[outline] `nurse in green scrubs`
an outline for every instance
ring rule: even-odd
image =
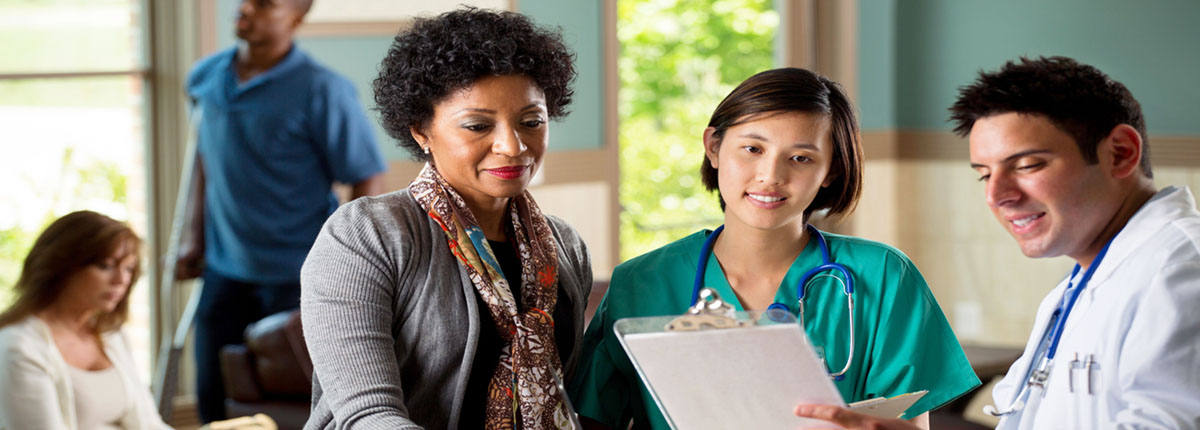
[[[796,285],[805,272],[823,262],[818,243],[805,227],[814,213],[823,210],[828,217],[840,217],[852,211],[860,194],[862,153],[856,118],[841,86],[805,69],[788,68],[765,71],[744,81],[717,106],[704,133],[705,159],[700,172],[706,188],[717,191],[725,216],[724,231],[717,238],[702,282],[739,310],[763,310],[777,302],[798,314]],[[806,331],[833,371],[841,371],[853,347],[854,358],[843,380],[833,382],[847,402],[929,390],[903,417],[928,428],[928,412],[966,393],[980,384],[921,273],[903,253],[888,245],[855,237],[826,233],[831,261],[847,266],[855,280],[855,344],[849,344],[848,312],[841,284],[821,275],[810,281],[805,299]],[[711,230],[702,230],[617,266],[609,288],[584,336],[582,360],[568,391],[586,428],[627,428],[631,419],[635,428],[669,429],[667,424],[612,331],[612,324],[620,318],[682,314],[689,308],[700,250]]]

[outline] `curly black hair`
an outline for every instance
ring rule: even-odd
[[[517,13],[485,10],[467,7],[430,18],[417,18],[411,27],[397,35],[381,65],[379,75],[374,82],[375,99],[384,129],[418,160],[428,159],[409,131],[411,126],[424,127],[432,117],[435,103],[457,90],[468,87],[484,76],[523,75],[532,79],[544,93],[550,119],[560,119],[570,113],[567,109],[574,92],[571,85],[575,78],[574,55],[566,46],[560,29],[549,30],[535,25],[529,18]]]
[[[950,109],[954,130],[959,136],[967,137],[977,119],[1011,112],[1042,115],[1074,139],[1085,160],[1092,165],[1099,162],[1097,150],[1099,144],[1117,125],[1126,124],[1136,129],[1143,140],[1141,168],[1146,177],[1152,177],[1145,122],[1140,105],[1128,89],[1096,68],[1067,57],[1055,56],[1032,58],[1021,57],[1016,61],[1009,61],[996,72],[981,72],[975,82],[960,88],[958,98]]]

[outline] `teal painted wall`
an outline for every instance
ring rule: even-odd
[[[896,122],[895,81],[896,48],[895,44],[896,20],[896,2],[892,0],[861,0],[859,26],[858,93],[861,125],[864,130],[892,128]]]
[[[551,150],[600,149],[604,143],[603,38],[603,17],[602,2],[593,0],[517,0],[519,12],[531,17],[541,25],[560,27],[568,44],[576,55],[575,67],[578,75],[574,85],[575,94],[570,108],[572,113],[561,121],[552,125],[550,139]]]
[[[860,101],[864,129],[904,129],[949,130],[946,110],[956,97],[957,88],[973,81],[979,70],[993,70],[1017,56],[1065,55],[1095,66],[1129,88],[1142,105],[1150,132],[1174,135],[1200,135],[1200,86],[1192,81],[1200,67],[1200,2],[1185,0],[1126,1],[1120,0],[1018,0],[996,1],[968,0],[861,0],[860,5]]]
[[[599,149],[603,143],[603,47],[602,11],[599,3],[591,0],[519,0],[518,10],[544,26],[562,26],[567,41],[576,54],[576,67],[579,75],[575,83],[575,95],[571,108],[572,114],[551,126],[551,150]],[[378,72],[378,65],[385,55],[392,41],[391,36],[351,37],[325,37],[298,37],[298,44],[320,62],[346,76],[356,85],[360,98],[371,117],[386,157],[392,160],[408,160],[408,153],[398,147],[379,125],[371,85]],[[217,19],[216,30],[219,47],[228,47],[235,42],[233,23],[236,17],[239,0],[218,0],[216,7]]]

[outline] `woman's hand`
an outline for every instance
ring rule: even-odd
[[[883,419],[851,411],[837,406],[803,404],[797,406],[794,411],[795,416],[818,419],[834,423],[847,429],[894,430],[919,430],[923,428],[911,422],[900,419]]]

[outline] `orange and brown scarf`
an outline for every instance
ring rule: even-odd
[[[450,249],[465,269],[496,324],[496,328],[505,343],[500,355],[500,361],[489,383],[485,423],[487,429],[558,429],[571,428],[568,408],[564,402],[557,382],[562,378],[562,366],[555,341],[552,315],[557,301],[557,246],[547,221],[528,192],[510,199],[508,212],[512,225],[512,239],[516,245],[522,268],[520,292],[524,309],[518,309],[511,290],[483,232],[462,198],[443,178],[432,164],[427,164],[409,187],[411,194],[445,234]]]

